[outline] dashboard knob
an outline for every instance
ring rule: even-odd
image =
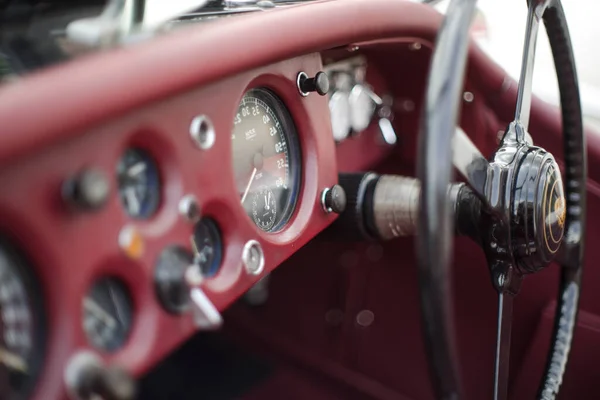
[[[306,73],[302,72],[298,75],[298,88],[302,95],[306,96],[308,93],[315,92],[322,96],[327,94],[330,88],[330,83],[328,75],[324,72],[320,71],[313,78],[309,78]]]
[[[65,382],[71,398],[78,400],[91,400],[100,398],[107,400],[131,400],[135,398],[136,390],[136,385],[134,380],[124,369],[114,366],[105,366],[99,357],[92,353],[86,352],[79,352],[74,355],[69,362],[65,371]]]
[[[108,178],[104,172],[96,169],[86,169],[65,181],[62,190],[63,199],[72,206],[82,210],[90,211],[100,209],[106,202],[110,193],[110,186]]]
[[[333,212],[339,214],[343,212],[346,208],[347,200],[345,190],[341,186],[336,184],[330,188],[324,190],[322,197],[322,204],[325,211],[329,213]]]

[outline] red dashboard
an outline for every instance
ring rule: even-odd
[[[249,240],[259,240],[265,254],[265,272],[269,272],[331,223],[334,218],[323,210],[320,201],[321,192],[337,182],[335,147],[329,131],[329,117],[326,98],[314,94],[302,98],[295,84],[298,70],[314,74],[322,69],[320,55],[314,54],[252,70],[164,101],[154,103],[65,141],[57,143],[43,153],[30,156],[26,162],[17,162],[4,170],[0,179],[9,191],[3,191],[0,201],[2,228],[27,255],[43,286],[44,304],[48,318],[47,386],[39,389],[46,393],[60,390],[65,363],[75,350],[89,346],[81,328],[82,300],[95,280],[105,277],[119,278],[129,290],[133,306],[133,323],[127,342],[119,351],[106,356],[108,360],[125,366],[136,374],[142,373],[195,331],[191,315],[170,315],[162,308],[155,295],[153,284],[156,261],[163,249],[173,245],[188,247],[194,225],[180,215],[178,203],[187,195],[193,194],[197,199],[202,215],[211,217],[219,226],[223,240],[223,260],[218,275],[204,281],[203,288],[217,308],[223,310],[261,277],[246,273],[242,265],[242,249]],[[295,121],[301,148],[303,179],[296,209],[286,227],[278,233],[266,233],[254,226],[240,205],[233,178],[230,136],[238,103],[247,89],[267,86],[284,101]],[[155,214],[151,218],[141,221],[130,218],[124,211],[118,196],[116,166],[123,152],[130,147],[145,149],[157,162],[162,183],[162,199]],[[75,174],[92,167],[110,177],[110,196],[99,210],[75,209],[61,199],[61,189],[64,182]],[[216,139],[212,148],[204,150],[195,145],[190,135],[190,124],[197,115],[205,115],[213,121]],[[119,239],[127,229],[135,229],[138,249],[131,250]]]
[[[337,183],[339,171],[369,170],[393,153],[407,173],[413,169],[420,108],[431,45],[442,17],[426,6],[403,2],[349,0],[324,2],[238,17],[192,27],[137,45],[83,57],[35,74],[0,88],[0,119],[3,133],[0,137],[0,231],[26,259],[39,283],[45,321],[44,360],[34,399],[58,399],[66,396],[63,374],[70,358],[79,350],[93,350],[82,328],[82,301],[96,280],[109,277],[121,280],[131,300],[131,330],[117,351],[98,352],[107,363],[120,365],[139,377],[197,331],[191,313],[176,314],[166,311],[155,294],[155,265],[165,247],[179,246],[189,250],[194,225],[180,213],[181,201],[188,195],[195,196],[201,215],[214,219],[221,233],[223,254],[219,273],[203,281],[202,288],[217,310],[223,310],[333,222],[336,217],[322,210],[321,192]],[[301,156],[301,177],[297,204],[286,226],[272,234],[261,230],[249,219],[240,203],[233,172],[231,134],[239,103],[249,89],[266,86],[282,100],[295,123]],[[367,59],[367,80],[376,92],[393,96],[393,124],[399,140],[394,147],[382,142],[377,125],[371,124],[362,134],[337,144],[333,140],[327,98],[313,93],[303,98],[297,89],[298,72],[313,76],[330,64],[359,54]],[[503,126],[515,97],[515,84],[473,46],[466,89],[474,95],[463,107],[463,125],[484,152],[495,147],[498,130]],[[127,148],[141,148],[155,160],[162,185],[159,204],[150,219],[136,219],[127,215],[120,200],[115,168]],[[64,182],[91,168],[107,178],[109,194],[102,206],[92,211],[71,206],[64,198]],[[260,275],[249,274],[241,262],[246,243],[256,239],[265,253],[265,269]],[[197,146],[189,132],[195,118],[201,116],[210,122],[215,132],[214,146]],[[532,118],[557,138],[557,115],[545,106]],[[551,138],[547,147],[559,146]]]

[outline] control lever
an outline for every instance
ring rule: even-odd
[[[344,189],[347,199],[347,205],[345,210],[334,223],[331,228],[336,235],[352,239],[389,240],[398,237],[415,235],[418,226],[421,185],[417,179],[410,177],[391,175],[378,175],[372,172],[352,174],[339,174],[339,185]],[[479,200],[467,185],[463,183],[451,184],[448,190],[450,206],[455,215],[456,234],[468,236],[475,239],[479,237],[478,230],[479,215],[481,207]]]
[[[389,145],[394,145],[397,141],[397,135],[391,121],[393,117],[393,113],[392,109],[393,101],[392,97],[388,96],[383,96],[385,97],[379,99],[379,103],[376,102],[377,106],[377,114],[380,118],[378,123],[382,137],[385,143]]]
[[[385,96],[381,97],[368,87],[365,85],[356,85],[360,88],[360,92],[367,94],[368,96],[375,105],[375,112],[379,119],[378,123],[382,137],[385,143],[389,145],[394,145],[397,141],[397,135],[391,121],[393,114],[392,110],[393,100],[391,96]],[[360,95],[356,94],[357,98]]]
[[[213,329],[217,329],[222,326],[223,321],[222,317],[218,310],[200,287],[203,280],[202,274],[198,265],[190,265],[186,271],[185,276],[186,285],[187,285],[190,291],[190,295],[192,310],[194,321],[197,327],[204,330]]]

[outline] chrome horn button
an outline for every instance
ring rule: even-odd
[[[561,245],[565,229],[566,205],[562,180],[559,168],[553,156],[541,148],[527,146],[527,150],[516,160],[517,169],[512,186],[511,223],[512,248],[517,268],[524,274],[536,272],[545,267],[553,260]]]

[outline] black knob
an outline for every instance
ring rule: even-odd
[[[109,181],[105,173],[96,169],[86,169],[65,181],[62,193],[64,200],[72,206],[84,210],[96,210],[102,207],[106,202],[109,196],[110,190],[110,186]]]
[[[303,94],[307,94],[312,92],[316,92],[322,96],[328,93],[330,87],[330,83],[327,74],[321,71],[316,74],[314,78],[308,78],[305,73],[300,73],[298,80],[299,91]]]
[[[347,201],[346,196],[345,190],[341,186],[337,184],[326,190],[323,197],[323,206],[327,212],[333,212],[337,214],[341,213],[345,210]]]

